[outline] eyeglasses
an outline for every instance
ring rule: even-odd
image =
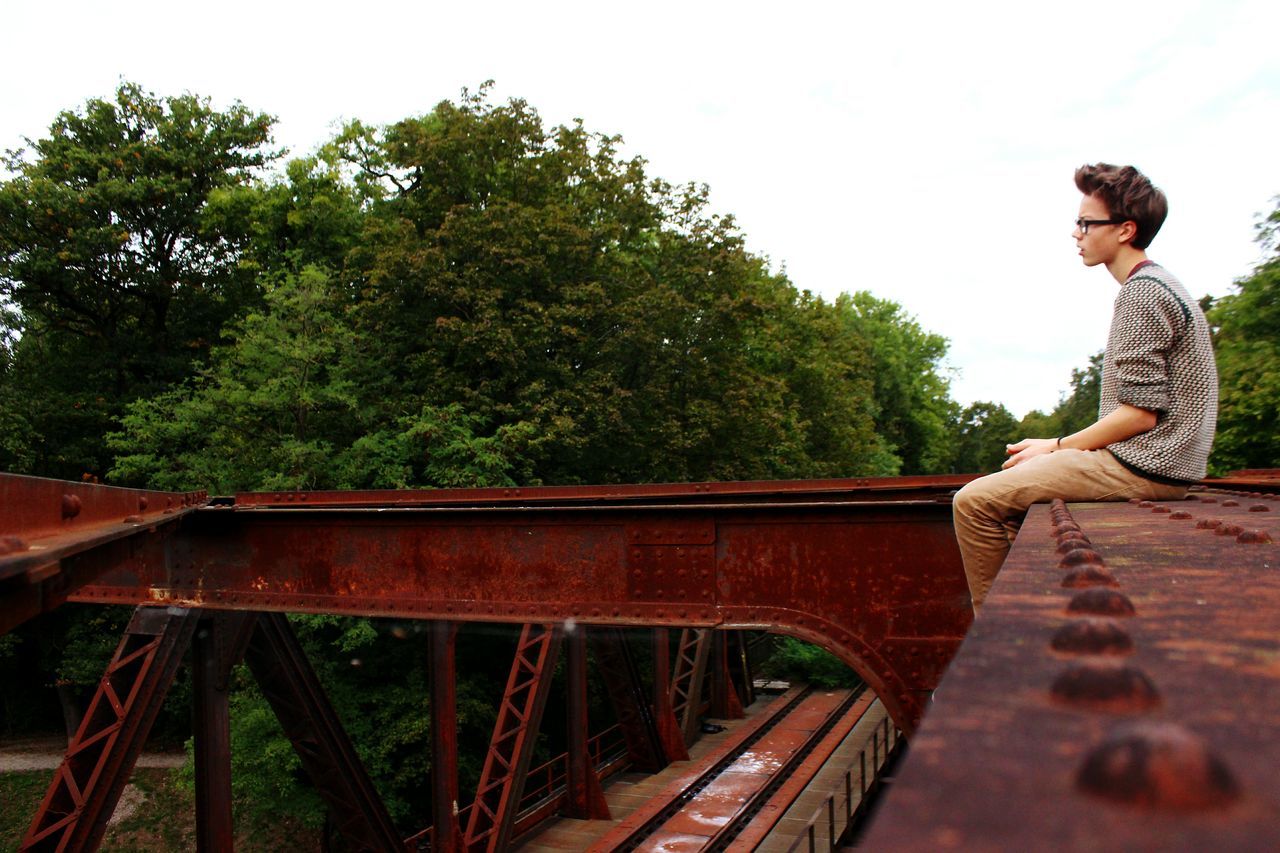
[[[1076,226],[1082,235],[1087,235],[1089,227],[1101,225],[1113,225],[1122,224],[1128,221],[1127,219],[1091,219],[1078,218],[1075,222]]]

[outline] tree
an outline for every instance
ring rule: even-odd
[[[25,447],[42,449],[33,460],[16,453],[7,458],[41,474],[70,477],[105,468],[101,444],[88,437],[102,435],[125,402],[185,377],[193,359],[205,352],[223,324],[254,300],[254,281],[240,272],[236,261],[245,236],[204,217],[211,193],[245,184],[276,155],[264,150],[270,139],[271,118],[236,104],[226,111],[215,111],[206,99],[188,95],[159,99],[132,83],[122,83],[111,100],[91,99],[81,111],[59,113],[45,139],[27,141],[31,151],[8,151],[4,163],[14,177],[0,185],[0,300],[20,310],[13,360],[18,365],[7,400],[24,420]]]
[[[1220,393],[1218,429],[1211,461],[1212,472],[1219,474],[1242,468],[1269,468],[1280,467],[1280,341],[1280,256],[1276,239],[1280,221],[1280,204],[1259,226],[1259,243],[1272,255],[1257,266],[1253,274],[1236,282],[1236,292],[1222,298],[1209,311],[1209,321],[1215,329],[1215,351],[1220,379]]]
[[[960,416],[955,438],[956,446],[952,469],[956,473],[989,473],[998,469],[1007,457],[1006,446],[1020,439],[1020,424],[1002,404],[979,401],[968,406]]]
[[[947,339],[926,331],[896,303],[861,291],[839,296],[835,304],[848,334],[865,341],[871,362],[868,373],[873,383],[875,407],[875,429],[890,455],[877,474],[910,474],[931,473],[947,470],[952,450],[949,429],[954,413],[947,380],[940,371],[940,364],[947,351]]]

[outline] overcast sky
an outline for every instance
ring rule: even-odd
[[[1076,165],[1103,160],[1138,165],[1170,196],[1171,215],[1149,253],[1181,278],[1193,294],[1223,295],[1260,260],[1252,226],[1280,191],[1279,2],[1260,0],[1204,2],[782,3],[657,2],[313,3],[33,2],[6,5],[0,43],[0,149],[42,135],[57,112],[112,93],[122,78],[162,95],[195,92],[224,107],[235,100],[278,117],[275,140],[297,154],[309,153],[345,118],[383,124],[428,110],[492,77],[497,98],[525,97],[550,124],[582,118],[590,130],[623,135],[626,153],[647,157],[651,176],[709,183],[714,211],[735,214],[752,250],[766,256],[798,286],[831,297],[860,288],[899,302],[927,329],[948,337],[955,399],[1001,401],[1017,415],[1054,406],[1075,368],[1104,346],[1115,283],[1104,270],[1082,268],[1070,235],[1079,200],[1071,178]]]

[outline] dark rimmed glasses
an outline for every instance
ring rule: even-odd
[[[1075,222],[1077,228],[1083,235],[1087,235],[1090,226],[1105,225],[1119,225],[1130,220],[1124,219],[1092,219],[1078,218]]]

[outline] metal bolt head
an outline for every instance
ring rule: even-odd
[[[1085,565],[1068,573],[1061,582],[1061,586],[1065,588],[1078,588],[1104,586],[1109,587],[1118,587],[1119,583],[1114,576],[1105,567],[1094,565]]]
[[[1227,806],[1240,797],[1240,786],[1230,769],[1209,747],[1204,740],[1183,726],[1167,722],[1141,721],[1118,727],[1100,744],[1088,753],[1077,774],[1076,785],[1082,791],[1120,803],[1166,811],[1199,811]]]
[[[1271,508],[1265,504],[1257,504],[1249,506],[1248,511],[1252,513],[1269,512]]]
[[[1193,517],[1190,512],[1180,510],[1170,513],[1170,520],[1188,520]]]
[[[1059,568],[1070,569],[1086,565],[1101,566],[1105,565],[1101,555],[1091,548],[1081,548],[1068,551],[1064,554],[1059,563]]]
[[[1076,620],[1065,625],[1055,632],[1050,643],[1052,650],[1066,654],[1075,654],[1124,655],[1132,653],[1134,645],[1129,633],[1114,620],[1105,618],[1088,618]]]
[[[1197,529],[1214,529],[1223,524],[1222,519],[1216,519],[1206,518],[1198,521],[1196,525]]]
[[[1223,500],[1221,504],[1224,507],[1235,507],[1239,506],[1239,502],[1233,499]]]
[[[70,519],[76,517],[80,512],[82,507],[81,500],[77,495],[71,494],[64,494],[61,499],[61,514],[64,519]]]
[[[1073,614],[1090,614],[1117,617],[1135,616],[1136,610],[1130,599],[1125,595],[1115,590],[1103,587],[1096,587],[1084,590],[1074,595],[1068,604],[1067,611]]]
[[[1269,544],[1273,542],[1272,537],[1265,530],[1243,530],[1237,536],[1237,542],[1244,544]]]
[[[1235,537],[1242,533],[1243,529],[1240,525],[1223,523],[1214,530],[1215,535],[1230,536]]]
[[[1081,708],[1118,713],[1134,713],[1148,711],[1160,705],[1162,700],[1159,692],[1149,677],[1141,670],[1132,666],[1098,660],[1073,664],[1057,676],[1051,687],[1051,696],[1055,701]]]
[[[1091,544],[1085,539],[1079,537],[1063,538],[1057,546],[1056,551],[1059,554],[1065,554],[1070,551],[1085,549],[1091,549]]]
[[[1157,505],[1152,507],[1152,512],[1160,514],[1167,513],[1171,513],[1171,509],[1167,506],[1163,505]]]

